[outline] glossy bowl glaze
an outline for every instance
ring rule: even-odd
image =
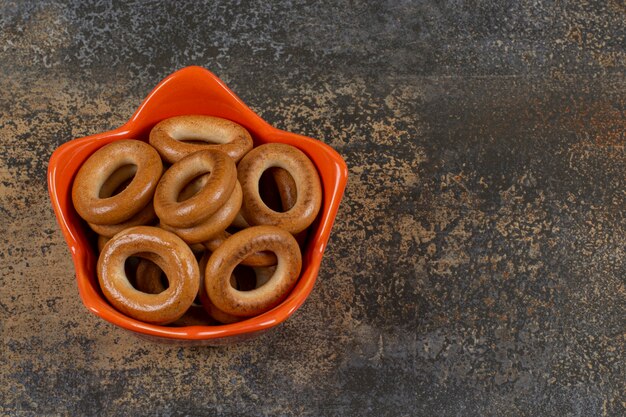
[[[298,309],[309,295],[315,283],[324,251],[347,181],[347,167],[340,155],[321,141],[273,128],[250,109],[217,77],[205,68],[191,66],[173,73],[156,86],[127,123],[115,130],[73,140],[62,145],[51,156],[48,168],[48,184],[51,201],[61,230],[70,249],[75,268],[79,292],[83,302],[88,309],[107,321],[148,339],[162,342],[189,345],[224,345],[254,337],[284,321]],[[81,164],[95,151],[108,143],[123,139],[147,140],[151,128],[162,119],[185,114],[202,114],[220,117],[235,121],[249,130],[256,145],[272,142],[286,143],[297,147],[309,156],[319,171],[323,188],[323,202],[321,211],[313,225],[303,255],[303,269],[296,287],[280,305],[261,315],[230,325],[173,327],[149,324],[127,317],[113,308],[102,295],[96,275],[97,256],[93,249],[92,234],[74,210],[71,199],[72,182]]]

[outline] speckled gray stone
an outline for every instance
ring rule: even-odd
[[[13,1],[0,2],[0,414],[12,416],[72,415],[245,416],[622,416],[625,412],[626,148],[626,6],[623,1],[323,1],[319,2]],[[214,71],[249,105],[274,126],[323,140],[344,155],[350,170],[349,183],[316,285],[306,304],[282,326],[256,340],[229,348],[183,348],[158,345],[136,338],[88,313],[78,298],[72,263],[48,201],[45,176],[49,154],[64,141],[121,126],[157,82],[176,69],[195,63]]]

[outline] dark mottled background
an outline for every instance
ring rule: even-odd
[[[493,1],[472,0],[268,2],[72,1],[0,1],[0,415],[319,416],[620,416],[625,414],[626,140],[626,5],[624,0],[582,1],[555,0]],[[141,341],[89,314],[78,298],[71,261],[48,202],[45,175],[49,154],[64,141],[121,126],[155,84],[171,72],[192,63],[214,71],[265,119],[278,127],[324,140],[344,156],[350,168],[349,183],[315,289],[306,303],[284,326],[252,342],[225,348],[178,348]]]

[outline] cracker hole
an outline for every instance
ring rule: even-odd
[[[240,264],[236,266],[231,277],[230,285],[236,290],[245,292],[260,288],[270,279],[274,272],[276,267],[252,267]]]
[[[165,273],[157,264],[145,259],[136,258],[139,259],[134,263],[134,267],[130,264],[127,269],[127,275],[133,287],[139,291],[150,294],[158,294],[166,290],[169,286],[169,282]],[[129,274],[129,270],[132,275],[132,280]],[[128,263],[131,258],[129,258]]]
[[[210,173],[203,173],[196,176],[191,179],[184,185],[179,194],[177,200],[179,202],[185,201],[191,198],[196,195],[202,190],[209,178]]]
[[[272,167],[263,172],[259,180],[259,194],[263,202],[272,210],[278,212],[285,212],[292,208],[294,202],[289,202],[288,199],[293,199],[296,195],[295,184],[291,175],[285,170],[278,168]],[[282,186],[287,188],[283,190],[285,199],[284,204],[276,178],[279,178],[282,182]]]
[[[115,196],[125,190],[135,177],[137,169],[137,165],[133,164],[128,164],[122,166],[112,173],[103,184],[99,192],[99,198],[107,198]]]

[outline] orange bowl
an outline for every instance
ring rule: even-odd
[[[70,141],[55,150],[50,159],[48,169],[48,185],[51,201],[61,230],[70,249],[75,267],[78,287],[82,301],[89,310],[105,320],[141,336],[163,342],[194,345],[217,345],[228,344],[254,337],[283,322],[301,306],[311,292],[317,277],[325,247],[347,182],[347,166],[339,154],[323,142],[272,127],[250,109],[213,73],[200,67],[190,66],[173,73],[157,85],[126,124],[114,130]],[[169,327],[145,323],[126,316],[113,308],[102,295],[96,273],[97,256],[94,252],[88,228],[74,210],[71,199],[71,188],[74,177],[82,163],[99,148],[111,142],[123,139],[147,140],[151,128],[162,119],[185,114],[201,114],[215,116],[235,121],[249,130],[255,141],[255,145],[272,142],[286,143],[295,146],[308,155],[318,169],[323,187],[323,200],[322,209],[311,229],[303,255],[303,269],[297,285],[282,303],[266,313],[234,324],[210,326]]]

